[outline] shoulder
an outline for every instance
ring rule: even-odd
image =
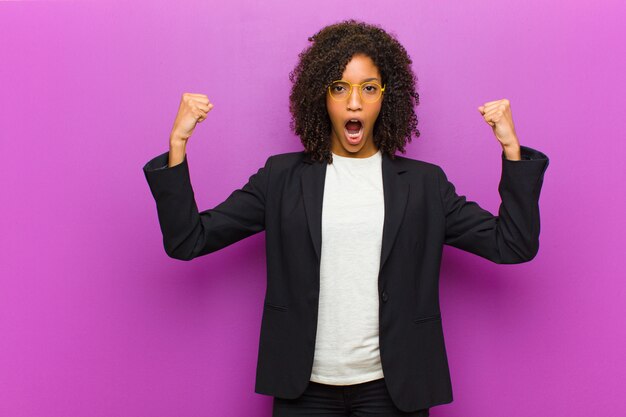
[[[303,151],[298,151],[296,152],[290,152],[275,154],[268,157],[265,166],[274,181],[279,181],[285,177],[297,175],[307,166],[311,165],[308,155]]]
[[[304,151],[298,151],[294,152],[291,152],[275,154],[270,156],[267,160],[274,166],[287,166],[296,164],[300,163],[304,161],[307,155]]]
[[[422,175],[426,174],[435,175],[439,175],[443,172],[442,168],[438,165],[434,163],[418,159],[416,159],[398,155],[395,155],[395,159],[392,160],[392,164],[395,166],[398,171],[405,171],[410,174]]]

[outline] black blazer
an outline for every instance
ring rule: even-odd
[[[441,168],[434,164],[399,156],[394,160],[383,153],[382,164],[385,213],[378,284],[379,296],[379,337],[381,361],[388,390],[396,406],[403,411],[412,411],[452,402],[453,396],[442,327],[438,287],[443,245],[448,244],[500,264],[522,263],[533,259],[539,248],[540,220],[538,202],[544,174],[549,162],[545,154],[522,145],[522,161],[507,160],[502,152],[502,169],[499,190],[501,201],[498,217],[458,195]],[[214,208],[198,212],[189,175],[187,157],[178,165],[168,168],[168,152],[151,159],[143,169],[156,205],[166,254],[175,259],[189,260],[215,251],[265,229],[267,272],[267,285],[262,316],[255,389],[256,393],[293,399],[302,394],[309,382],[312,368],[317,324],[320,270],[321,226],[324,183],[327,164],[313,161],[303,151],[270,156],[263,167],[250,177],[247,183]]]

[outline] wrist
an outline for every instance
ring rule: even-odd
[[[186,141],[176,137],[170,137],[170,145],[168,162],[168,166],[171,167],[178,165],[185,160],[186,150]]]
[[[170,142],[170,148],[177,149],[184,149],[186,146],[187,140],[188,139],[176,134],[171,134],[169,144]]]
[[[512,145],[507,145],[502,147],[503,149],[504,155],[506,159],[511,160],[521,160],[521,148],[519,144],[516,144]]]

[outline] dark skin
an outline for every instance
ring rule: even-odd
[[[331,151],[338,155],[346,157],[364,158],[374,155],[378,150],[373,137],[374,125],[382,106],[383,95],[378,101],[371,103],[363,101],[359,93],[357,86],[353,86],[352,93],[346,101],[336,101],[327,91],[326,104],[328,113],[332,123],[331,142]],[[354,56],[347,65],[341,79],[354,84],[359,84],[366,80],[372,79],[382,85],[380,72],[372,60],[368,56],[360,54]],[[359,118],[362,122],[364,131],[362,139],[356,144],[351,144],[345,137],[344,130],[345,122],[352,118]]]

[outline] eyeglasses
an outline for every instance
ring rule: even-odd
[[[351,97],[352,91],[352,87],[355,86],[359,87],[359,94],[362,100],[369,103],[376,102],[382,95],[385,90],[386,85],[381,87],[381,85],[375,82],[370,81],[359,84],[352,84],[343,80],[337,80],[330,84],[328,88],[331,98],[338,101],[343,101]]]

